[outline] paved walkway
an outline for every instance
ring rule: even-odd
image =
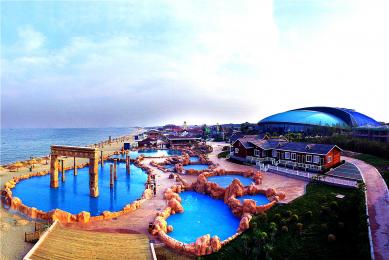
[[[385,259],[389,259],[389,194],[387,185],[376,168],[360,160],[348,157],[342,157],[348,162],[355,164],[360,170],[366,185],[367,191],[366,193],[367,197],[368,212],[370,224],[375,259],[378,260]]]

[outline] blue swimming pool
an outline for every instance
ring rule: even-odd
[[[176,165],[170,164],[166,165],[164,165],[165,168],[170,170],[174,170],[175,166]]]
[[[243,203],[243,200],[247,199],[251,199],[255,201],[258,206],[260,205],[264,205],[269,203],[270,202],[267,197],[263,194],[257,194],[253,195],[246,195],[236,198],[239,200]]]
[[[209,165],[203,164],[196,164],[194,165],[187,165],[183,166],[184,170],[190,170],[188,169],[199,170],[204,170],[209,168]]]
[[[245,186],[251,185],[250,184],[254,181],[250,178],[244,177],[240,175],[225,175],[223,176],[216,176],[210,177],[209,176],[208,181],[214,182],[218,184],[222,187],[225,188],[229,186],[232,182],[235,179],[239,179],[241,183]]]
[[[173,225],[173,231],[167,235],[177,240],[187,243],[195,242],[197,238],[206,234],[210,234],[212,236],[217,235],[222,240],[224,240],[236,233],[240,220],[232,214],[231,210],[228,207],[222,200],[217,200],[205,195],[190,191],[180,193],[182,200],[182,205],[184,208],[184,212],[172,215],[167,219],[168,225]]]
[[[197,156],[191,156],[190,158],[190,162],[199,162],[199,157]]]
[[[130,168],[130,175],[126,174],[125,163],[118,163],[117,174],[118,179],[115,183],[114,189],[110,190],[110,175],[109,171],[110,167],[107,161],[102,168],[99,164],[99,197],[93,198],[89,196],[89,166],[78,170],[78,176],[73,176],[73,170],[66,171],[66,180],[63,184],[59,173],[59,187],[56,189],[50,187],[50,175],[35,177],[21,181],[16,186],[12,191],[14,196],[20,198],[25,205],[45,211],[49,211],[53,209],[58,208],[71,213],[76,214],[82,211],[89,211],[92,216],[100,215],[104,210],[115,211],[121,210],[124,206],[141,197],[145,188],[145,184],[147,180],[147,174],[141,169],[132,164]]]
[[[180,155],[182,154],[181,151],[173,150],[144,150],[140,152],[136,151],[130,151],[130,158],[132,159],[136,159],[138,156],[143,155],[146,157],[154,157],[171,156]],[[120,155],[115,155],[109,156],[112,158],[116,158],[125,159],[126,155],[124,154],[118,154]]]

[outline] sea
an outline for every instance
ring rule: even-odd
[[[44,156],[50,154],[50,145],[65,145],[84,146],[90,144],[97,143],[104,140],[108,140],[109,136],[113,138],[133,133],[137,129],[133,127],[125,127],[115,128],[112,127],[108,128],[2,128],[1,131],[0,164],[2,165],[18,161],[26,160],[32,157]]]

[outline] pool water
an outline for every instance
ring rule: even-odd
[[[145,188],[145,184],[147,180],[147,174],[141,169],[131,164],[130,169],[130,174],[126,174],[125,163],[118,163],[117,168],[117,180],[113,189],[110,189],[110,163],[106,162],[102,168],[99,164],[99,195],[96,199],[89,196],[89,167],[78,169],[78,175],[74,177],[73,170],[66,171],[66,181],[62,184],[60,172],[59,174],[59,188],[50,188],[50,174],[44,176],[34,177],[19,182],[12,191],[14,196],[20,198],[25,205],[45,211],[49,211],[58,208],[71,213],[76,214],[82,211],[89,211],[92,216],[100,215],[104,210],[115,211],[119,211],[126,205],[141,197]]]
[[[182,200],[182,205],[184,208],[184,212],[172,215],[167,219],[168,225],[173,225],[173,231],[167,235],[181,242],[190,243],[194,242],[199,237],[208,234],[212,236],[217,235],[222,240],[224,240],[236,233],[240,220],[233,215],[231,211],[226,204],[224,204],[223,200],[216,200],[206,195],[190,191],[180,193]]]
[[[209,181],[217,183],[219,185],[224,188],[228,187],[232,182],[234,179],[238,179],[244,186],[247,186],[254,182],[253,181],[253,180],[249,178],[241,176],[242,175],[226,175],[222,176],[215,176],[207,178],[208,180]]]
[[[194,165],[186,165],[182,167],[186,170],[192,169],[195,170],[204,170],[209,168],[209,165],[203,164],[196,164]]]
[[[197,156],[191,156],[190,158],[190,162],[199,162],[199,157]]]
[[[136,159],[138,156],[143,155],[146,157],[153,157],[172,156],[179,155],[183,154],[179,151],[175,150],[144,150],[140,152],[136,151],[130,151],[130,158],[132,159]],[[116,158],[125,159],[126,155],[127,154],[118,154],[120,155],[115,155],[109,156],[112,158]]]
[[[243,203],[243,200],[247,199],[251,199],[255,201],[258,206],[260,205],[264,205],[269,203],[270,202],[267,197],[263,194],[257,194],[253,195],[246,195],[236,198],[239,200]]]
[[[164,165],[165,168],[170,170],[174,170],[175,166],[176,165],[170,164],[166,165]]]

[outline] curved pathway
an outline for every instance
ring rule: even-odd
[[[389,195],[388,188],[382,177],[376,168],[360,160],[348,157],[342,157],[347,161],[356,165],[360,170],[366,185],[366,191],[368,211],[373,246],[374,256],[376,260],[385,259],[389,259]]]

